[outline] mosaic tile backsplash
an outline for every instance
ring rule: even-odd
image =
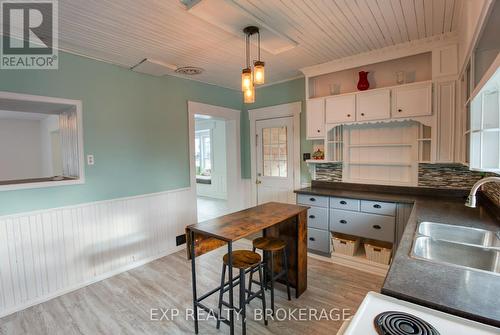
[[[486,176],[493,176],[496,174],[470,171],[467,167],[460,164],[419,164],[418,175],[418,187],[426,187],[458,189],[469,189],[479,180]],[[316,176],[315,180],[321,181],[342,182],[342,163],[328,163],[326,164],[315,164],[315,170]],[[496,183],[488,183],[483,188],[484,193],[496,204],[500,207],[500,185]]]
[[[321,181],[340,182],[342,181],[342,163],[326,163],[324,164],[315,164],[315,170],[316,176],[315,180]]]

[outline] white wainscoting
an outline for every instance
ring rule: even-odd
[[[146,263],[181,249],[176,244],[176,236],[183,234],[185,226],[196,222],[196,204],[190,205],[197,197],[190,188],[176,190],[134,197],[116,199],[79,205],[0,217],[0,317],[4,316]]]

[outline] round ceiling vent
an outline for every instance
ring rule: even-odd
[[[176,74],[177,73],[188,75],[196,75],[201,74],[204,70],[204,69],[197,67],[190,66],[186,66],[184,67],[180,67],[175,70]]]

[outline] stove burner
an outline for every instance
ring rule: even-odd
[[[439,335],[440,333],[431,325],[427,322],[413,315],[401,312],[393,311],[388,311],[380,314],[375,318],[374,323],[376,329],[379,335],[409,335],[407,334],[416,335]]]

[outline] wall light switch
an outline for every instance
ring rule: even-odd
[[[95,164],[94,157],[94,155],[87,155],[87,165],[89,165],[90,166]]]

